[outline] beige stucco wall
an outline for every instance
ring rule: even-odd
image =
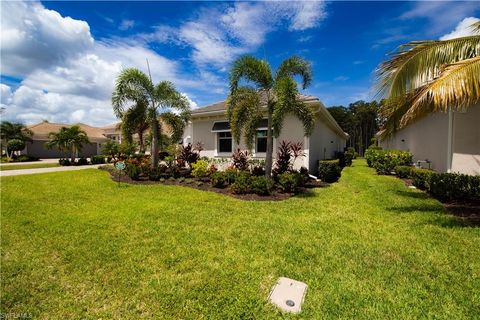
[[[468,109],[466,112],[453,112],[453,144],[452,148],[453,152],[452,157],[452,172],[458,172],[475,175],[480,175],[480,103]]]
[[[414,161],[429,159],[432,163],[432,169],[440,172],[444,172],[448,171],[448,131],[449,119],[447,113],[438,112],[430,115],[420,120],[397,132],[393,138],[380,142],[380,146],[386,149],[393,149],[408,150],[412,152],[414,156]],[[469,174],[480,174],[480,104],[470,108],[465,112],[453,112],[452,163],[451,171]]]
[[[305,137],[303,126],[297,118],[288,114],[284,120],[284,124],[280,136],[274,139],[274,159],[280,143],[283,140],[291,142],[302,142],[307,157],[297,159],[295,163],[295,168],[298,169],[302,166],[309,168],[311,172],[315,172],[318,160],[324,159],[324,148],[325,150],[325,158],[333,158],[335,151],[342,151],[345,145],[345,140],[339,136],[318,117],[314,132],[311,137]],[[216,150],[217,148],[217,133],[211,131],[214,123],[218,121],[229,121],[223,116],[203,118],[194,118],[190,124],[186,129],[183,136],[184,143],[192,143],[201,142],[205,146],[200,156],[205,156],[211,158],[220,158],[218,157],[230,158],[232,154],[218,154]],[[239,144],[233,143],[233,150],[239,147],[243,150],[247,148],[242,138]],[[266,154],[259,154],[253,153],[253,158],[264,159]]]

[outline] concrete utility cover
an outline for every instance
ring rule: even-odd
[[[277,282],[273,287],[270,293],[269,300],[275,305],[284,311],[294,313],[299,313],[306,293],[307,287],[305,283],[284,277],[280,277]]]

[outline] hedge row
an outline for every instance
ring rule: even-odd
[[[387,175],[392,174],[397,166],[409,166],[412,164],[413,154],[407,151],[397,150],[383,150],[377,147],[373,148],[371,147],[365,151],[365,157],[367,161],[368,166],[375,168],[378,174],[383,174]]]
[[[404,166],[399,166],[394,169],[398,177],[405,178],[410,178],[416,187],[429,193],[434,197],[441,200],[460,200],[475,201],[480,200],[480,176],[473,176],[456,173],[440,173],[430,170]]]
[[[323,181],[328,183],[332,183],[338,181],[341,175],[341,172],[343,168],[340,166],[340,162],[337,158],[336,160],[320,160],[319,162],[318,173],[318,177]]]

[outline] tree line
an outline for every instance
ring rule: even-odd
[[[376,134],[380,128],[380,119],[379,114],[382,104],[376,101],[366,102],[361,100],[350,104],[348,107],[342,106],[334,106],[327,109],[333,117],[344,131],[350,135],[349,139],[347,141],[347,147],[353,147],[361,156],[368,147],[368,146],[372,144]]]

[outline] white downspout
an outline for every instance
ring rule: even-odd
[[[450,173],[452,168],[453,145],[453,124],[454,116],[452,108],[449,108],[448,113],[448,124],[447,151],[447,172]]]

